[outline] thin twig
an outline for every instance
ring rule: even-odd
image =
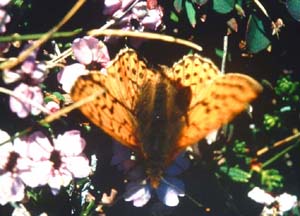
[[[30,47],[28,47],[25,51],[21,52],[17,59],[9,60],[5,62],[0,65],[0,70],[9,69],[13,68],[14,67],[25,60],[30,54],[44,43],[56,32],[74,15],[85,2],[87,0],[78,0],[77,2],[70,10],[60,22],[45,34],[38,40],[34,42],[33,43]]]
[[[297,142],[293,145],[289,146],[282,151],[277,154],[262,164],[261,168],[264,168],[277,160],[291,150],[299,145],[300,142],[299,141]]]
[[[105,24],[98,29],[100,31],[104,30],[112,26],[119,20],[129,12],[136,3],[138,3],[138,0],[137,0],[131,4],[125,11],[121,11],[121,12],[114,15],[112,19],[108,20]],[[66,58],[72,54],[72,48],[69,48],[66,50],[60,55],[53,59],[47,62],[51,65],[55,65],[59,62]],[[90,36],[96,36],[91,34]]]
[[[70,56],[72,53],[72,48],[69,48],[66,50],[58,56],[49,61],[47,61],[47,66],[48,64],[51,65],[55,65],[59,62]],[[99,29],[99,30],[103,30],[111,26],[115,23],[115,19],[114,21],[113,19],[109,21],[104,25],[100,28]],[[92,34],[91,36],[93,36]]]
[[[227,55],[228,49],[228,35],[225,35],[223,41],[223,53],[222,60],[221,69],[221,73],[224,74],[225,72],[225,68]]]
[[[87,33],[88,35],[101,36],[110,36],[127,37],[146,38],[146,39],[159,40],[166,42],[179,44],[190,47],[198,51],[202,51],[202,47],[190,41],[185,40],[171,36],[154,33],[147,32],[129,31],[120,30],[114,29],[101,30],[97,29],[98,30],[92,30]]]
[[[97,96],[103,93],[102,91],[98,91],[100,92],[95,92],[95,93],[76,102],[75,102],[72,104],[59,110],[56,112],[49,115],[42,120],[38,122],[41,124],[50,123],[55,120],[61,118],[59,117],[63,116],[68,113],[75,109],[76,109],[90,102],[94,101]]]
[[[300,137],[300,133],[296,133],[296,134],[290,136],[276,142],[271,146],[269,147],[265,147],[257,151],[256,154],[258,156],[260,156],[264,154],[270,150],[285,144],[295,139]]]
[[[264,6],[263,6],[259,0],[254,0],[254,2],[258,7],[264,14],[266,17],[270,19],[270,17],[267,11]]]
[[[1,43],[5,42],[22,41],[32,40],[36,40],[40,38],[45,34],[43,33],[38,33],[36,34],[29,34],[23,35],[15,34],[3,36],[0,36],[0,41]],[[50,37],[52,38],[56,38],[71,37],[76,35],[82,32],[82,29],[76,29],[72,31],[62,32],[56,32]]]

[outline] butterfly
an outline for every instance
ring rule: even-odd
[[[212,61],[197,54],[186,55],[171,67],[161,65],[154,69],[150,68],[145,60],[140,59],[135,51],[129,48],[123,48],[106,68],[107,75],[96,71],[91,72],[78,78],[71,90],[71,96],[74,101],[78,101],[93,94],[98,93],[93,101],[85,104],[80,107],[81,112],[92,122],[123,145],[133,150],[144,163],[147,177],[152,187],[157,188],[160,183],[163,173],[167,166],[187,147],[194,144],[202,139],[212,131],[231,121],[234,117],[244,110],[251,101],[255,99],[262,90],[261,85],[251,77],[237,73],[228,73],[223,75]]]

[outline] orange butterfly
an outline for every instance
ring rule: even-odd
[[[163,172],[170,163],[187,147],[202,139],[210,132],[227,123],[246,108],[247,104],[257,97],[262,90],[261,85],[249,76],[236,73],[221,74],[219,70],[212,61],[195,54],[185,56],[171,67],[159,66],[158,70],[148,68],[145,61],[139,59],[135,51],[131,49],[126,48],[121,50],[114,60],[107,66],[107,76],[94,71],[87,75],[79,77],[72,89],[71,96],[74,101],[80,100],[97,92],[102,92],[93,101],[80,107],[81,111],[95,124],[116,140],[136,152],[145,163],[146,174],[153,188],[158,188]]]

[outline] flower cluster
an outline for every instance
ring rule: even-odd
[[[157,5],[153,5],[149,6],[147,2],[143,1],[127,0],[114,0],[112,1],[108,0],[104,0],[104,9],[103,14],[108,15],[112,17],[117,19],[122,17],[117,23],[120,29],[124,30],[151,31],[158,31],[162,25],[163,11],[161,7]],[[139,47],[144,40],[142,39],[133,39],[129,38],[129,43],[134,47]],[[115,38],[110,37],[106,37],[104,41],[109,42],[115,41]],[[126,14],[124,15],[125,10]]]
[[[73,178],[82,178],[87,177],[90,173],[89,161],[83,152],[83,150],[86,144],[84,139],[80,137],[80,132],[75,130],[68,131],[61,135],[51,141],[41,132],[37,131],[28,136],[24,136],[14,139],[13,143],[9,141],[12,138],[4,131],[0,130],[0,157],[0,204],[4,205],[9,202],[13,202],[20,201],[25,198],[25,186],[36,187],[48,184],[52,190],[53,194],[57,194],[61,186],[66,187]]]
[[[125,11],[131,6],[130,12],[125,15],[118,23],[124,30],[137,30],[142,31],[146,29],[149,30],[156,30],[162,23],[162,17],[163,15],[162,8],[157,5],[153,7],[149,7],[145,1],[140,1],[136,3],[134,0],[129,0],[125,1],[117,0],[112,1],[108,0],[104,1],[105,6],[103,14],[112,16],[113,17],[117,17]],[[138,25],[136,26],[133,25],[133,20],[135,20]],[[135,4],[133,6],[130,4]]]
[[[45,80],[47,73],[45,64],[41,63],[37,64],[35,60],[37,55],[38,49],[30,54],[22,64],[20,68],[15,70],[3,70],[3,78],[4,82],[8,84],[16,82],[20,82],[13,90],[14,94],[10,97],[10,101],[9,101],[12,112],[16,113],[19,118],[25,118],[30,114],[35,115],[39,115],[43,109],[39,108],[44,104],[42,90],[39,85]],[[45,111],[50,114],[50,111]]]
[[[275,197],[258,187],[254,187],[250,192],[249,190],[248,197],[250,198],[258,203],[263,204],[264,206],[263,210],[261,215],[283,215],[285,211],[286,212],[297,206],[297,198],[295,195],[291,195],[287,193],[284,193],[280,195]]]

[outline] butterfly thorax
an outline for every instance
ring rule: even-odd
[[[186,92],[188,90],[177,86],[168,79],[159,74],[157,74],[155,79],[152,80],[142,87],[141,96],[137,104],[136,109],[137,122],[139,126],[137,133],[142,146],[142,155],[146,162],[146,173],[153,187],[157,187],[162,176],[163,172],[168,165],[171,159],[170,156],[175,147],[175,144],[180,134],[182,128],[186,122],[185,116],[187,107],[189,104],[189,97],[182,97],[182,91]]]

